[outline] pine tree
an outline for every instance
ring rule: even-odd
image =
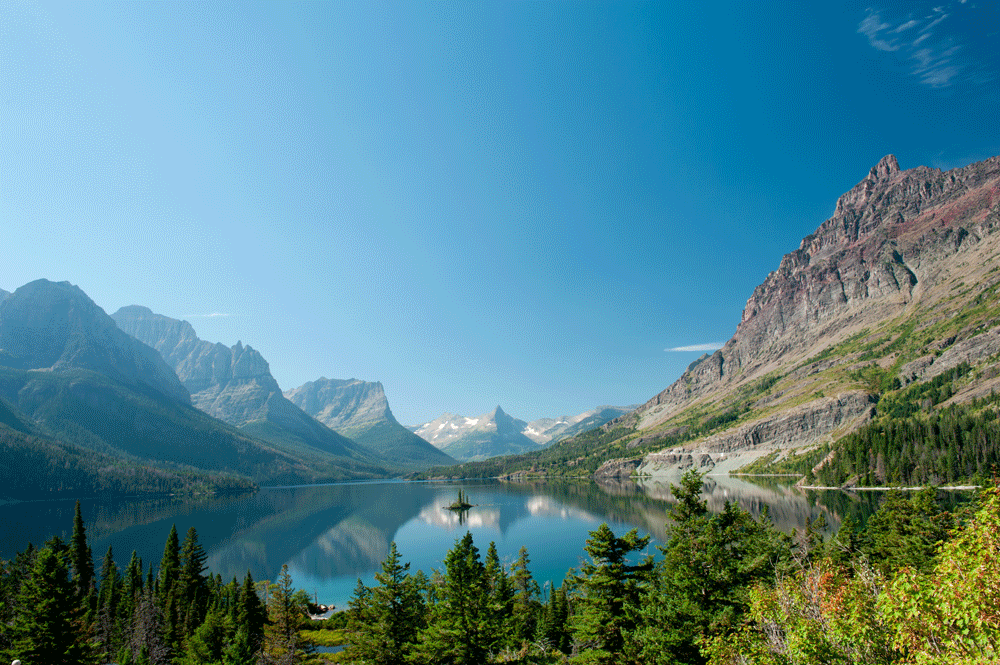
[[[156,587],[156,594],[157,602],[162,614],[162,620],[164,628],[164,638],[168,645],[174,645],[178,639],[178,617],[179,609],[176,601],[175,586],[180,576],[180,548],[176,525],[172,525],[165,544],[164,551],[160,564]]]
[[[412,661],[422,663],[450,663],[456,665],[476,665],[486,662],[490,637],[486,633],[486,606],[487,596],[484,577],[484,569],[470,532],[466,533],[446,555],[445,564],[446,570],[436,603],[432,606],[427,628],[422,633],[412,652]]]
[[[225,649],[223,653],[222,660],[223,665],[256,665],[257,661],[256,654],[256,648],[252,645],[246,626],[242,626],[237,631],[233,640]]]
[[[634,528],[619,539],[605,522],[596,530],[591,532],[584,549],[592,559],[582,565],[579,577],[580,593],[577,602],[581,612],[573,618],[574,639],[587,651],[581,656],[580,662],[608,664],[626,662],[626,648],[629,635],[635,628],[634,613],[639,604],[640,595],[647,584],[649,572],[653,566],[651,556],[636,564],[629,564],[626,558],[630,553],[640,551],[648,545],[649,536],[640,537]]]
[[[76,501],[73,528],[70,544],[70,562],[72,569],[77,600],[82,603],[90,595],[94,588],[94,578],[95,574],[93,562],[93,555],[86,538],[86,531],[82,517],[80,501]]]
[[[346,657],[368,663],[383,665],[402,665],[408,652],[424,625],[425,606],[416,582],[407,572],[410,564],[401,564],[396,545],[392,541],[388,556],[382,564],[382,570],[374,576],[378,584],[370,588],[364,586],[359,580],[357,589],[351,600],[348,627],[350,642]]]
[[[206,569],[205,563],[207,556],[198,540],[196,529],[190,526],[180,550],[180,569],[175,594],[180,611],[178,615],[180,635],[189,636],[203,621],[206,613],[209,594],[208,581],[204,573]]]
[[[290,665],[296,662],[299,649],[298,636],[298,625],[304,614],[304,608],[297,600],[287,564],[282,566],[278,581],[270,586],[267,605],[268,623],[265,628],[264,651],[270,662],[279,665]]]
[[[531,641],[535,634],[537,626],[537,618],[540,612],[541,608],[538,598],[540,592],[538,584],[532,577],[529,567],[530,561],[527,548],[522,546],[519,551],[518,558],[511,568],[510,582],[514,595],[512,613],[512,632],[515,642],[522,644]]]
[[[861,540],[861,549],[875,567],[887,574],[906,566],[910,566],[923,571],[929,570],[933,565],[938,543],[946,539],[953,525],[952,515],[937,505],[935,489],[927,488],[908,496],[899,489],[888,492],[881,507],[868,521],[866,532]]]
[[[264,635],[264,628],[268,618],[267,609],[258,594],[256,585],[251,574],[248,570],[239,594],[239,606],[237,610],[237,629],[245,629],[248,648],[251,653],[255,653],[260,649]]]
[[[131,619],[138,596],[142,593],[144,585],[142,571],[142,562],[134,549],[122,578],[122,587],[120,605],[118,614],[126,623]]]
[[[494,542],[490,542],[484,562],[484,577],[486,597],[486,611],[484,629],[487,640],[487,648],[493,652],[512,648],[515,643],[511,621],[514,604],[514,595],[507,572],[500,560]]]
[[[557,588],[552,589],[542,615],[538,630],[538,636],[546,641],[550,647],[564,654],[568,654],[570,650],[572,641],[572,634],[568,623],[569,617],[567,581],[566,580]]]
[[[86,639],[78,606],[71,601],[75,596],[75,587],[69,578],[68,569],[62,553],[45,546],[38,552],[30,577],[21,586],[17,601],[20,611],[15,615],[12,630],[13,651],[24,665],[79,665],[94,662],[95,658]]]
[[[224,653],[228,645],[232,627],[224,611],[218,608],[213,608],[207,612],[204,620],[193,632],[188,639],[184,655],[180,658],[179,665],[221,665]]]
[[[121,637],[118,631],[119,624],[117,620],[121,591],[121,578],[114,560],[112,547],[110,545],[103,559],[101,570],[101,580],[97,602],[96,636],[105,660],[112,660],[114,654],[121,648]]]

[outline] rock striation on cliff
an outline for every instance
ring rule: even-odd
[[[855,368],[872,361],[883,368],[897,368],[900,383],[929,378],[964,362],[977,363],[1000,351],[1000,326],[958,328],[946,338],[936,339],[935,324],[954,318],[990,296],[998,284],[1000,244],[1000,156],[947,172],[925,167],[901,170],[895,156],[887,155],[857,185],[838,199],[833,215],[789,253],[749,297],[733,337],[718,351],[694,361],[677,381],[630,414],[615,420],[605,427],[632,426],[646,436],[680,421],[693,409],[732,404],[766,378],[784,379],[784,397],[764,392],[757,401],[745,402],[762,416],[731,431],[699,441],[695,449],[706,452],[747,450],[757,446],[782,448],[814,444],[864,423],[872,401],[859,385],[836,384],[837,398],[824,397],[822,389],[790,399],[794,384],[841,365]],[[899,348],[917,333],[926,336],[923,356],[901,358]],[[886,352],[881,356],[843,351],[856,338]],[[900,338],[896,350],[871,340],[884,332],[885,340]],[[889,331],[889,322],[895,322],[907,332]]]

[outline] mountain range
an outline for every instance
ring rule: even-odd
[[[248,488],[252,482],[293,483],[384,477],[453,460],[397,424],[385,403],[380,418],[366,418],[367,431],[381,430],[383,436],[372,448],[339,434],[285,398],[262,356],[250,346],[213,344],[198,338],[190,324],[135,306],[123,308],[110,317],[76,286],[41,279],[0,295],[0,445],[5,450],[0,468],[6,495],[36,495],[40,492],[117,493],[195,491]]]
[[[446,413],[434,420],[412,428],[415,433],[452,457],[464,461],[482,460],[505,455],[515,455],[537,450],[560,440],[599,426],[636,408],[603,406],[574,416],[564,416],[557,418],[544,418],[526,422],[509,416],[498,405],[494,410],[473,418]]]
[[[518,474],[670,475],[692,467],[719,472],[791,468],[849,484],[863,478],[884,481],[893,473],[921,482],[983,474],[1000,456],[1000,430],[993,434],[1000,402],[1000,156],[946,172],[926,167],[903,170],[889,154],[835,204],[833,215],[806,237],[750,295],[732,338],[717,352],[699,357],[676,381],[635,410],[604,408],[575,417],[523,422],[497,409],[476,418],[445,415],[410,432],[394,419],[378,382],[319,379],[283,394],[260,353],[240,342],[231,347],[199,340],[190,324],[133,305],[109,316],[75,285],[38,280],[0,295],[0,471],[7,491],[125,492],[242,488],[252,482],[306,482],[378,477],[464,460],[460,466],[430,469],[428,475],[488,476]],[[923,432],[898,443],[899,432]]]
[[[337,457],[362,461],[390,469],[426,468],[430,463],[448,463],[447,456],[427,454],[438,452],[432,448],[407,450],[396,449],[392,440],[380,444],[377,450],[340,433],[307,413],[285,396],[272,375],[267,361],[253,348],[238,342],[232,347],[199,339],[190,323],[155,313],[145,307],[133,305],[118,310],[111,316],[121,329],[159,352],[191,393],[191,403],[206,413],[265,441],[306,453],[321,451]],[[371,427],[383,424],[390,428],[394,421],[386,403],[379,414],[369,414]],[[408,454],[415,451],[417,459]],[[414,448],[408,440],[405,445]]]

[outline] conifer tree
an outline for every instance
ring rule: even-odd
[[[359,580],[357,589],[350,602],[350,611],[348,619],[348,630],[351,636],[346,656],[360,661],[382,665],[402,665],[411,646],[424,626],[425,606],[416,582],[407,572],[410,564],[401,564],[396,545],[392,541],[388,556],[382,564],[381,572],[375,575],[377,584],[370,588],[364,586]]]
[[[868,521],[866,532],[861,543],[861,548],[873,565],[888,575],[906,565],[927,572],[933,565],[938,543],[946,539],[953,525],[953,519],[950,513],[937,505],[936,492],[933,488],[926,488],[908,496],[898,489],[888,492],[881,507]]]
[[[300,646],[298,642],[298,625],[304,613],[304,609],[295,594],[287,564],[282,567],[277,583],[270,585],[267,605],[268,623],[265,628],[264,649],[267,662],[279,665],[291,665],[296,662]]]
[[[456,665],[472,665],[486,662],[491,638],[486,632],[485,620],[487,595],[485,591],[484,569],[470,532],[466,533],[446,555],[445,562],[446,571],[436,601],[432,607],[427,628],[422,634],[412,653],[412,661],[422,663],[448,663]]]
[[[648,546],[649,536],[639,537],[636,529],[631,530],[619,539],[605,522],[596,530],[591,532],[584,548],[592,560],[583,564],[578,579],[580,587],[577,603],[581,611],[572,618],[574,639],[586,650],[581,656],[580,662],[608,664],[627,662],[626,650],[630,634],[636,627],[634,616],[640,596],[648,581],[648,574],[653,566],[651,556],[636,564],[629,564],[626,557],[633,552],[637,552]]]
[[[207,557],[198,540],[196,529],[190,526],[180,550],[179,562],[180,567],[175,594],[179,609],[178,617],[180,624],[181,635],[190,635],[204,621],[209,593],[205,572],[206,568],[205,563]]]
[[[514,646],[513,631],[510,622],[513,609],[513,593],[507,573],[500,560],[494,542],[490,542],[484,562],[484,578],[486,598],[486,606],[484,619],[484,632],[487,650],[494,652]]]
[[[527,643],[534,637],[537,626],[537,621],[541,608],[538,598],[540,592],[538,584],[532,577],[529,567],[530,561],[527,548],[522,546],[519,551],[518,558],[511,567],[510,581],[513,593],[512,624],[511,630],[515,643]]]
[[[45,546],[39,551],[28,579],[20,587],[18,599],[19,612],[15,615],[12,630],[13,651],[24,665],[82,665],[95,660],[85,636],[78,607],[71,601],[75,596],[75,587],[69,578],[68,569],[62,553]]]
[[[225,649],[222,656],[222,661],[223,665],[256,665],[257,661],[256,652],[256,648],[252,646],[247,628],[246,626],[240,626],[233,640]]]
[[[237,626],[245,628],[246,634],[247,647],[251,653],[257,653],[261,646],[264,635],[264,627],[268,619],[267,609],[258,594],[256,585],[251,574],[248,570],[239,594],[239,606],[237,612]]]
[[[568,623],[569,617],[569,611],[567,598],[568,586],[566,580],[558,588],[554,588],[550,593],[539,623],[538,635],[547,642],[550,647],[564,654],[568,654],[571,646],[572,636]]]
[[[121,591],[121,578],[114,560],[112,546],[109,546],[102,563],[101,570],[101,579],[97,602],[97,618],[95,628],[97,639],[106,660],[112,660],[113,656],[121,646],[121,639],[118,630],[118,609]]]
[[[165,641],[170,645],[176,644],[178,636],[178,605],[176,601],[175,586],[180,576],[180,548],[176,525],[172,525],[165,544],[164,551],[160,564],[156,587],[156,594],[157,602],[162,614]]]
[[[121,590],[116,613],[117,626],[115,633],[120,634],[127,634],[131,625],[134,621],[138,603],[143,591],[142,563],[135,550],[133,550],[130,560],[122,577],[120,585]],[[137,649],[133,655],[138,654]]]
[[[75,505],[73,528],[70,544],[70,562],[72,569],[77,598],[81,601],[85,600],[94,587],[94,574],[93,555],[86,538],[86,531],[82,517],[80,502],[78,500]]]
[[[192,633],[186,641],[186,647],[184,655],[179,659],[179,665],[221,665],[225,651],[230,641],[231,625],[224,611],[214,606],[207,613],[204,620]]]

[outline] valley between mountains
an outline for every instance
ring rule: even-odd
[[[713,472],[780,472],[802,474],[804,482],[831,485],[937,484],[985,478],[997,462],[1000,326],[1000,157],[945,172],[925,167],[902,170],[890,154],[836,202],[833,215],[806,237],[750,295],[732,338],[719,351],[699,358],[675,381],[639,407],[600,407],[577,415],[523,422],[498,408],[475,417],[446,414],[430,422],[406,428],[394,418],[380,382],[320,379],[283,392],[260,353],[239,341],[233,346],[200,340],[191,324],[130,305],[109,316],[76,285],[39,280],[0,294],[0,476],[8,496],[243,490],[256,484],[301,483],[398,476],[449,477],[593,476],[616,479],[638,474],[673,477],[690,467]]]

